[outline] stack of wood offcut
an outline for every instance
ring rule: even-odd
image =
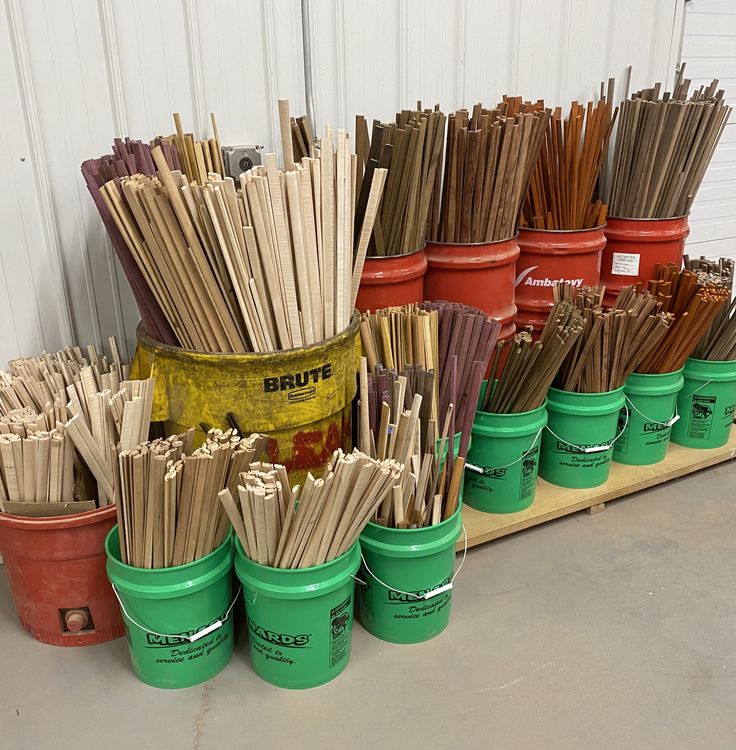
[[[610,98],[584,104],[572,102],[568,116],[563,120],[561,108],[557,106],[547,122],[541,149],[522,208],[519,225],[537,229],[558,230],[574,230],[598,227],[605,223],[606,205],[595,196],[599,176],[607,151],[608,142],[618,110],[612,110]]]
[[[684,78],[685,65],[681,64],[672,93],[661,93],[661,84],[637,92],[621,103],[613,159],[604,192],[611,216],[630,218],[667,218],[683,216],[688,214],[731,112],[731,107],[727,106],[724,92],[715,80],[689,95],[690,80]]]
[[[554,384],[559,389],[581,393],[600,393],[615,390],[623,386],[628,377],[651,352],[657,351],[672,324],[673,316],[662,309],[662,302],[649,292],[640,293],[633,287],[625,287],[618,297],[615,309],[603,310],[602,304],[605,287],[575,287],[565,281],[555,287],[555,303],[550,316],[556,315],[559,305],[566,301],[574,304],[581,312],[583,319],[583,329],[561,365]]]
[[[433,191],[441,168],[442,148],[445,126],[445,116],[436,105],[434,110],[422,109],[421,102],[417,102],[417,110],[403,110],[397,114],[395,123],[373,122],[370,140],[365,116],[356,116],[356,140],[357,162],[355,176],[356,194],[358,198],[356,214],[356,233],[368,202],[373,176],[378,169],[387,170],[385,193],[375,222],[373,238],[369,245],[369,255],[388,256],[412,253],[426,245],[428,219]]]
[[[239,185],[217,172],[196,171],[193,180],[186,171],[172,169],[160,145],[150,151],[157,174],[135,174],[112,179],[99,188],[104,205],[143,279],[147,298],[155,302],[180,345],[191,350],[231,353],[280,351],[314,344],[344,331],[350,323],[365,258],[387,171],[375,168],[359,199],[354,193],[357,158],[351,151],[350,136],[338,129],[336,138],[328,125],[315,155],[294,162],[288,102],[280,101],[285,169],[278,168],[274,153],[265,156],[265,164],[240,175]],[[179,161],[191,159],[188,145]]]
[[[101,193],[101,188],[109,181],[137,174],[155,175],[156,169],[151,153],[152,148],[158,147],[170,169],[183,171],[190,181],[205,182],[211,172],[225,176],[215,114],[210,115],[214,137],[197,141],[191,133],[184,133],[179,113],[174,113],[174,122],[176,131],[173,135],[156,137],[148,143],[128,138],[115,138],[112,148],[112,153],[98,158],[84,161],[81,166],[82,174],[133,292],[143,325],[147,333],[159,342],[175,346],[180,343],[156,297],[150,293],[147,281],[129,247],[109,211]]]
[[[193,429],[185,434],[144,442],[120,452],[117,478],[119,490],[116,499],[122,562],[141,568],[162,568],[186,564],[209,554],[223,542],[229,530],[229,521],[218,499],[218,493],[227,488],[234,492],[242,472],[247,470],[266,448],[268,439],[260,433],[241,438],[235,430],[210,430],[202,446],[192,451]],[[277,471],[283,472],[283,467],[276,467]]]
[[[403,468],[397,461],[373,459],[356,449],[350,455],[338,450],[332,456],[322,477],[315,479],[310,472],[303,487],[291,486],[285,468],[256,462],[240,475],[236,493],[231,487],[220,492],[220,498],[246,555],[255,562],[272,567],[288,569],[303,569],[328,562],[347,552],[355,543],[364,528],[384,502],[401,484]]]
[[[652,349],[636,368],[637,372],[654,374],[673,372],[683,367],[702,339],[706,337],[706,347],[717,342],[710,339],[710,327],[717,320],[725,324],[716,338],[720,341],[712,353],[720,355],[723,344],[723,353],[727,356],[731,349],[729,331],[733,334],[733,330],[723,318],[733,313],[728,307],[730,299],[730,289],[711,282],[701,283],[696,272],[678,268],[675,264],[656,264],[648,288],[663,310],[675,318],[667,334],[656,349]],[[721,356],[711,356],[717,360]]]
[[[56,353],[11,360],[8,373],[0,371],[0,505],[5,512],[38,516],[80,512],[113,502],[114,475],[119,445],[132,441],[136,444],[148,436],[153,381],[130,381],[130,367],[122,362],[116,340],[110,338],[110,359],[89,345],[86,358],[79,347],[67,347]]]
[[[429,525],[450,517],[456,508],[478,395],[500,328],[499,324],[477,309],[458,304],[442,302],[385,309],[362,316],[360,331],[366,357],[361,360],[358,442],[362,451],[380,460],[392,459],[407,467],[401,485],[380,509],[376,517],[377,522],[401,528]],[[454,436],[460,432],[459,446],[455,446]]]
[[[522,103],[521,97],[504,97],[503,102],[490,110],[477,103],[470,114],[465,108],[449,115],[445,151],[444,171],[438,171],[430,214],[429,240],[446,243],[485,243],[507,239],[515,235],[519,212],[546,133],[550,112],[541,102],[536,105]]]

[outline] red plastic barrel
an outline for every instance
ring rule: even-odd
[[[515,299],[518,310],[516,321],[518,327],[532,326],[536,334],[543,328],[553,302],[553,292],[556,282],[567,281],[578,287],[598,284],[600,279],[601,255],[606,242],[603,226],[595,228],[582,230],[551,230],[520,228],[518,238],[520,256],[516,266],[516,290]]]
[[[618,294],[623,287],[641,282],[645,284],[649,281],[656,263],[673,263],[680,267],[683,259],[685,240],[689,233],[687,216],[662,219],[633,219],[608,217],[605,231],[607,242],[603,255],[601,275],[601,283],[606,285],[605,305],[613,305]]]
[[[463,303],[481,309],[502,324],[499,339],[506,339],[514,335],[517,309],[514,303],[514,289],[515,267],[519,254],[516,236],[505,240],[490,243],[460,244],[428,243],[425,251],[428,266],[424,287],[424,295],[427,300],[444,300]]]
[[[124,635],[125,631],[118,604],[107,577],[104,543],[107,534],[116,522],[115,505],[83,513],[51,518],[32,518],[0,513],[0,547],[16,608],[22,626],[41,642],[59,646],[84,646],[102,643]]]
[[[356,302],[357,309],[362,312],[373,311],[387,307],[421,302],[424,298],[424,276],[427,270],[424,248],[409,254],[380,257],[366,257]]]

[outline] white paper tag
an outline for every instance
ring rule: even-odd
[[[676,415],[672,417],[672,418],[667,424],[667,426],[672,426],[680,419],[680,415],[676,413]]]
[[[454,588],[452,582],[451,582],[438,588],[428,592],[424,594],[423,599],[427,600],[432,598]]]
[[[639,276],[640,254],[630,253],[623,253],[613,252],[612,267],[612,274],[628,276]]]
[[[189,642],[193,643],[198,640],[204,637],[214,631],[223,626],[223,622],[219,620],[208,626],[189,637]]]

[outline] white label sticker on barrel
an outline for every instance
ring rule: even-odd
[[[623,253],[613,252],[612,267],[612,274],[628,276],[639,276],[640,255],[632,253]]]

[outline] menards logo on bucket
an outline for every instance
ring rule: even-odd
[[[150,633],[146,633],[146,643],[148,648],[168,648],[190,642],[188,638],[218,622],[223,623],[228,617],[227,609],[222,612],[220,616],[215,618],[209,623],[199,628],[182,632],[176,635],[165,635]]]
[[[451,582],[452,577],[448,577],[436,585],[426,589],[412,592],[401,592],[391,589],[387,589],[388,597],[389,602],[398,604],[409,603],[413,603],[422,598],[428,593],[447,585]]]
[[[580,287],[583,283],[583,278],[571,279],[562,278],[552,279],[546,277],[540,278],[536,278],[531,275],[540,266],[534,266],[523,270],[517,277],[515,281],[515,286],[523,285],[527,286],[544,287],[550,287],[555,286],[559,283],[567,282],[575,287]]]
[[[311,638],[310,634],[302,634],[294,635],[274,632],[263,627],[254,622],[252,618],[248,617],[248,627],[250,632],[262,640],[277,646],[293,648],[302,648],[308,646]]]

